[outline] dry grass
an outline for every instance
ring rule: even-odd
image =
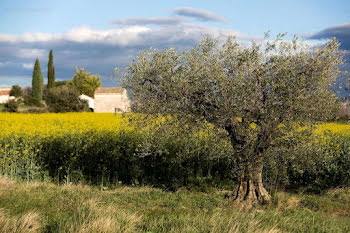
[[[0,176],[0,192],[5,191],[11,190],[15,188],[15,182],[8,178],[9,177],[4,176]]]
[[[90,211],[86,219],[83,223],[76,226],[72,226],[69,232],[85,233],[94,232],[98,233],[121,232],[129,233],[130,232],[137,232],[137,228],[142,222],[142,216],[131,212],[109,206],[107,208],[100,202],[96,199],[88,199],[84,204],[84,206],[87,206]]]
[[[6,215],[2,209],[0,209],[0,232],[3,233],[34,233],[38,232],[41,227],[40,220],[40,218],[38,214],[34,212],[29,212],[26,214],[18,218]]]
[[[293,194],[282,192],[277,193],[277,200],[276,207],[270,206],[261,207],[255,210],[243,211],[228,202],[225,198],[226,192],[200,193],[196,192],[177,192],[173,193],[147,187],[119,187],[105,191],[97,187],[69,184],[61,185],[45,182],[25,182],[13,181],[5,177],[0,177],[0,221],[0,233],[29,232],[67,232],[71,233],[110,232],[146,232],[177,233],[188,232],[199,233],[203,232],[218,233],[260,233],[295,232],[350,232],[349,214],[344,212],[349,210],[350,189],[342,189],[329,191],[325,196],[321,196],[302,194]]]

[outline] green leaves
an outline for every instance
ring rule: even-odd
[[[342,61],[342,53],[338,51],[339,43],[333,39],[321,48],[309,48],[295,37],[292,42],[283,39],[286,34],[280,34],[275,41],[266,40],[262,43],[252,43],[249,47],[230,38],[221,46],[218,40],[213,40],[208,37],[204,38],[201,44],[192,49],[180,53],[174,49],[166,49],[162,51],[151,49],[144,52],[126,68],[123,78],[123,84],[130,92],[133,99],[133,111],[154,114],[158,113],[167,114],[178,114],[186,116],[191,115],[198,118],[202,118],[220,128],[230,127],[233,131],[242,136],[246,136],[251,134],[249,125],[254,122],[263,133],[272,134],[278,130],[278,125],[282,123],[286,125],[295,121],[324,120],[331,117],[337,106],[337,101],[335,95],[329,91],[329,87],[339,72],[339,66]],[[245,123],[238,124],[234,121],[237,116],[243,118]]]
[[[84,94],[90,96],[90,97],[94,97],[94,93],[97,88],[102,86],[99,75],[93,75],[92,76],[90,72],[84,72],[84,68],[79,68],[81,69],[76,68],[76,73],[73,78],[72,81],[70,81],[69,85],[73,87],[81,93],[79,94]]]
[[[295,124],[302,124],[317,120],[327,120],[333,117],[338,107],[338,103],[335,94],[329,91],[332,83],[339,73],[339,66],[342,62],[342,53],[338,51],[339,43],[334,39],[330,40],[325,46],[317,48],[310,48],[295,38],[292,42],[283,39],[286,34],[279,34],[274,42],[266,38],[262,43],[252,43],[248,46],[242,43],[237,42],[230,38],[223,44],[208,37],[204,38],[200,44],[194,48],[181,53],[173,49],[157,50],[152,48],[141,53],[139,57],[126,68],[122,80],[124,87],[128,89],[132,98],[132,111],[152,115],[162,114],[176,116],[182,124],[194,129],[199,121],[209,122],[219,131],[226,130],[238,161],[243,161],[247,164],[262,164],[266,155],[279,138],[292,130]],[[244,164],[240,164],[241,169],[248,169],[243,168]],[[282,156],[291,155],[287,153]]]
[[[48,78],[48,82],[47,87],[50,88],[54,87],[55,81],[55,69],[53,63],[53,53],[51,49],[50,51],[48,65],[48,72],[47,76]]]
[[[43,95],[43,77],[41,71],[40,63],[38,57],[35,62],[33,73],[32,84],[32,95],[39,103],[42,99]]]

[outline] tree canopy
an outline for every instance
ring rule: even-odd
[[[33,73],[32,82],[32,95],[35,100],[36,100],[37,104],[40,104],[41,99],[42,101],[43,93],[43,78],[40,65],[39,59],[37,58],[35,62]]]
[[[71,81],[70,80],[69,85],[73,87],[81,93],[79,94],[84,94],[90,96],[90,97],[94,97],[94,93],[96,89],[102,85],[100,80],[100,76],[98,75],[93,75],[92,76],[90,72],[86,72],[85,73],[84,68],[79,68],[81,69],[76,68],[76,73],[73,77]]]
[[[262,179],[262,171],[265,152],[272,146],[275,138],[286,132],[297,123],[304,123],[316,120],[325,120],[331,118],[338,107],[336,95],[330,91],[330,87],[339,73],[339,66],[342,62],[342,53],[338,51],[339,43],[333,38],[324,46],[313,48],[307,46],[295,37],[293,41],[283,41],[283,35],[279,35],[275,41],[266,39],[261,43],[252,42],[250,46],[238,42],[229,37],[223,44],[209,38],[202,39],[201,44],[190,50],[182,52],[169,48],[161,51],[153,48],[143,52],[126,68],[122,78],[124,86],[128,89],[132,98],[132,111],[150,114],[172,114],[184,118],[188,123],[188,119],[203,120],[212,124],[216,127],[225,130],[232,143],[241,170],[237,188],[234,192],[233,198],[246,203],[261,202],[266,202],[270,201],[270,196],[263,186]]]
[[[17,98],[23,96],[23,92],[22,88],[18,85],[13,85],[11,88],[10,92],[10,96],[13,96]]]
[[[53,64],[53,52],[51,49],[49,54],[48,69],[48,74],[47,72],[48,81],[47,88],[51,88],[54,87],[55,83],[55,68]]]

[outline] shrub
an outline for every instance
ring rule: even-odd
[[[66,86],[69,84],[69,81],[55,81],[54,85],[55,87]]]
[[[201,187],[205,186],[218,187],[232,184],[235,177],[231,174],[235,169],[235,164],[231,156],[227,156],[227,148],[221,148],[217,145],[211,148],[216,149],[215,157],[212,150],[208,150],[210,143],[197,137],[187,136],[186,140],[176,140],[169,138],[160,139],[155,134],[148,136],[135,132],[121,131],[117,134],[110,132],[92,132],[84,134],[67,134],[61,137],[47,138],[40,143],[41,147],[38,156],[40,166],[52,177],[56,177],[62,181],[78,172],[82,174],[83,180],[96,184],[104,184],[120,182],[131,185],[132,184],[151,185],[171,190],[175,190],[184,186]]]
[[[57,87],[50,89],[47,91],[46,102],[48,106],[49,111],[58,113],[59,112],[79,112],[83,111],[88,108],[86,101],[79,99],[79,93],[74,89],[70,87],[66,86],[59,86],[61,87]]]
[[[14,99],[10,99],[7,103],[5,103],[4,107],[3,112],[18,112],[19,103],[18,101]]]
[[[44,108],[31,108],[24,111],[21,112],[23,113],[48,113],[48,109],[46,107]]]
[[[30,106],[34,106],[41,107],[43,104],[31,95],[30,94],[26,94],[23,96],[24,104]]]
[[[23,96],[23,92],[21,87],[19,85],[16,85],[12,86],[12,87],[10,91],[10,96],[13,96],[17,98]]]
[[[350,186],[350,135],[337,134],[329,132],[325,132],[319,135],[303,133],[296,133],[286,138],[281,139],[278,146],[269,151],[269,156],[267,156],[267,165],[265,168],[265,175],[267,176],[271,186],[280,185],[290,189],[295,189],[306,188],[307,191],[318,192],[331,188]]]
[[[23,94],[26,95],[31,95],[32,93],[32,87],[28,86],[26,87],[24,87],[23,90]]]

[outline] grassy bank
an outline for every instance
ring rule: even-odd
[[[350,189],[344,189],[332,190],[321,196],[314,195],[277,193],[274,206],[265,206],[249,212],[244,212],[227,202],[224,191],[205,193],[181,191],[175,192],[166,192],[156,188],[119,186],[111,189],[79,185],[58,185],[46,182],[24,182],[14,181],[4,177],[0,177],[0,232],[221,232],[350,232]]]

